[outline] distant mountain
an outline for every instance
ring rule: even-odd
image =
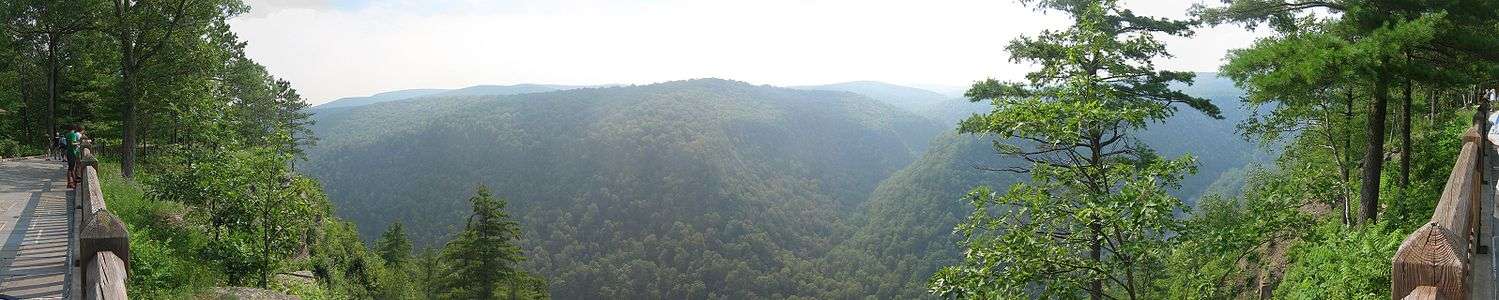
[[[935,92],[951,98],[964,98],[964,95],[971,86],[967,85],[953,85],[931,84],[921,84],[917,85],[912,85],[912,87],[923,89]]]
[[[402,101],[316,114],[314,129],[321,139],[302,168],[323,181],[339,215],[357,223],[363,236],[373,238],[394,220],[402,220],[420,245],[440,242],[464,221],[468,198],[477,184],[484,184],[511,203],[509,210],[524,227],[527,268],[545,275],[558,299],[645,298],[853,298],[865,295],[856,277],[825,269],[821,262],[832,248],[851,236],[862,205],[883,179],[914,161],[926,143],[943,129],[926,119],[864,96],[845,92],[789,89],[716,79],[702,79],[625,87],[595,88],[500,96],[448,97],[440,101]]]
[[[415,89],[386,92],[364,97],[351,97],[338,99],[334,101],[313,107],[313,109],[323,110],[335,108],[344,108],[355,107],[378,103],[430,97],[464,97],[509,95],[546,92],[591,87],[606,87],[610,85],[589,86],[555,85],[545,84],[518,84],[514,85],[479,85],[456,89]]]
[[[514,95],[518,94],[537,93],[580,88],[583,86],[550,85],[532,84],[518,84],[516,85],[480,85],[468,87],[460,89],[448,91],[435,95],[441,97],[468,96]]]
[[[432,95],[449,91],[445,89],[408,89],[381,93],[370,96],[360,97],[352,97],[342,98],[313,107],[315,109],[324,109],[354,107],[377,103],[402,100]]]
[[[867,96],[874,99],[911,112],[917,112],[933,105],[952,98],[952,97],[928,90],[874,81],[855,81],[849,82],[821,85],[791,87],[797,89],[820,90],[850,92]]]

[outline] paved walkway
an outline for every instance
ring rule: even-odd
[[[68,204],[71,193],[66,187],[63,163],[46,161],[40,158],[23,158],[12,160],[0,161],[0,294],[25,299],[62,299],[67,275],[70,234],[70,212]]]

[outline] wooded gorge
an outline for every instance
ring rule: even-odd
[[[985,108],[941,96],[911,99],[908,88],[879,83],[783,88],[716,79],[700,79],[647,85],[488,96],[435,96],[355,107],[316,108],[314,131],[322,138],[309,152],[308,173],[323,180],[340,214],[359,224],[366,237],[376,236],[391,219],[402,220],[402,229],[418,236],[417,247],[441,242],[462,212],[459,192],[477,181],[510,195],[527,240],[520,242],[532,259],[523,264],[550,279],[557,298],[631,297],[636,298],[788,298],[922,297],[927,277],[939,267],[957,260],[959,251],[948,234],[969,209],[957,197],[978,183],[1014,183],[1020,178],[976,169],[1015,163],[995,157],[990,139],[942,131],[941,114],[920,115],[889,103],[899,99],[909,107],[934,106],[927,111],[964,110],[970,115]],[[1178,194],[1196,200],[1211,185],[1236,186],[1233,174],[1257,162],[1268,162],[1266,151],[1234,134],[1234,123],[1186,114],[1150,132],[1145,139],[1162,144],[1162,153],[1218,153],[1200,160],[1200,170]],[[1240,122],[1251,114],[1236,105],[1238,94],[1227,80],[1204,73],[1200,84],[1186,89],[1223,105],[1225,118]],[[453,158],[468,156],[485,157],[478,161]]]
[[[81,125],[96,146],[109,208],[128,225],[133,252],[128,285],[132,297],[155,300],[237,297],[235,286],[311,299],[911,299],[926,298],[1201,299],[1208,298],[1391,299],[1391,258],[1399,244],[1431,216],[1467,131],[1499,78],[1499,2],[1483,0],[1225,0],[1196,5],[1184,20],[1144,16],[1119,0],[1021,0],[1026,8],[1063,17],[1067,25],[1021,35],[993,54],[1028,68],[1011,81],[975,77],[962,96],[872,81],[784,87],[713,78],[598,86],[530,84],[399,90],[311,106],[290,82],[252,58],[229,21],[252,9],[240,0],[0,0],[0,157],[41,155],[61,128]],[[1249,47],[1230,51],[1216,73],[1167,70],[1168,40],[1186,39],[1211,26],[1244,26],[1264,34]]]

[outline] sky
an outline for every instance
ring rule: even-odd
[[[410,88],[459,88],[473,85],[534,83],[579,85],[638,84],[711,77],[785,86],[869,80],[924,87],[958,87],[986,78],[1018,80],[1031,66],[1012,63],[1003,48],[1013,38],[1067,25],[1061,14],[1037,12],[1011,0],[936,0],[914,1],[857,0],[755,0],[751,1],[685,0],[488,0],[247,0],[252,11],[231,20],[232,29],[248,43],[247,55],[266,66],[274,75],[290,80],[309,103],[319,104],[342,98]],[[1156,62],[1161,69],[1189,71],[1216,71],[1228,49],[1248,47],[1259,34],[1231,26],[1199,29],[1192,38],[1164,38],[1175,57]],[[1125,5],[1140,14],[1181,18],[1192,4],[1206,0],[1125,0]]]

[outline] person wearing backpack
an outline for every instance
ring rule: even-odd
[[[54,149],[52,152],[54,161],[64,161],[66,156],[65,152],[67,148],[66,145],[66,139],[62,134],[58,134],[54,133],[52,137],[52,149]]]

